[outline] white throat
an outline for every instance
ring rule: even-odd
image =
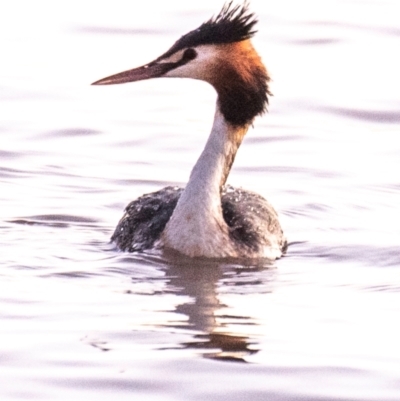
[[[179,200],[177,205],[163,233],[162,240],[165,247],[174,249],[189,256],[221,257],[238,256],[230,239],[228,227],[223,218],[221,203],[221,187],[224,185],[232,163],[238,148],[244,135],[248,131],[248,126],[240,127],[234,127],[227,123],[217,106],[212,130],[205,147],[191,173],[189,181]]]

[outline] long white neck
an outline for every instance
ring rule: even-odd
[[[221,188],[225,183],[238,148],[244,136],[248,129],[248,125],[236,127],[227,123],[217,106],[212,130],[205,147],[200,157],[192,170],[188,184],[183,192],[163,234],[164,246],[174,249],[189,256],[198,256],[215,257],[234,256],[235,252],[229,238],[228,228],[223,218],[221,203]]]

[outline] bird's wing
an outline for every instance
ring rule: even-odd
[[[276,212],[266,199],[256,193],[238,188],[234,188],[230,186],[223,187],[221,198],[223,215],[225,221],[229,227],[231,239],[239,246],[251,251],[259,252],[263,247],[271,245],[270,238],[282,237],[282,248],[284,245],[284,237],[279,223],[278,216]]]
[[[168,186],[156,192],[146,194],[131,202],[125,209],[125,213],[119,222],[111,239],[114,241],[120,250],[130,252],[141,251],[152,248],[161,235],[175,208],[182,191],[181,188]]]

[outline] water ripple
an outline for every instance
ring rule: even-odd
[[[373,122],[385,124],[400,124],[400,112],[397,110],[390,111],[368,110],[352,109],[348,108],[328,107],[324,108],[319,108],[323,111],[333,114],[343,116],[348,118],[361,120],[369,122]]]

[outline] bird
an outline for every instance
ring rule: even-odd
[[[129,203],[111,238],[119,250],[130,252],[142,252],[155,249],[168,250],[188,257],[217,259],[232,258],[265,258],[273,260],[282,256],[286,250],[287,242],[275,210],[266,199],[254,192],[230,186],[226,182],[237,152],[247,131],[251,127],[256,116],[263,114],[266,110],[271,93],[269,88],[270,76],[259,55],[251,43],[251,39],[257,31],[254,28],[258,21],[256,15],[250,11],[248,1],[238,5],[231,1],[224,4],[220,12],[176,41],[170,49],[150,63],[96,81],[91,85],[104,85],[119,84],[157,78],[190,78],[203,81],[213,86],[217,94],[215,113],[212,128],[203,151],[192,169],[187,185],[183,188],[168,186],[158,191],[144,195]]]

